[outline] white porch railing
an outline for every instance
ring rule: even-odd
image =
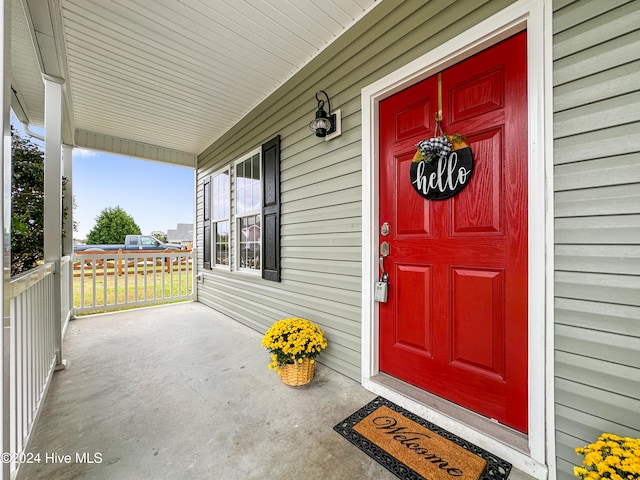
[[[51,306],[55,305],[54,298],[54,263],[47,263],[42,266],[31,270],[11,279],[11,286],[9,339],[10,391],[10,464],[11,478],[15,478],[20,461],[25,454],[27,443],[56,364],[56,352],[55,323],[58,318]],[[68,311],[63,313],[62,318],[69,319]]]
[[[192,253],[188,251],[175,252],[95,253],[62,257],[58,273],[55,269],[56,262],[50,262],[12,278],[10,282],[10,324],[4,327],[9,339],[9,366],[10,370],[9,401],[10,412],[9,425],[10,436],[8,453],[10,478],[16,478],[19,465],[28,459],[26,452],[27,444],[56,365],[57,354],[61,357],[61,342],[73,310],[70,293],[72,288],[76,311],[83,312],[121,308],[191,299],[193,289]],[[60,290],[56,286],[55,281],[60,281]]]
[[[154,251],[128,251],[121,253],[100,252],[76,253],[73,257],[73,295],[75,311],[81,313],[119,309],[191,299],[193,288],[193,257],[191,251],[174,251],[170,252]]]
[[[62,337],[64,337],[68,324],[73,312],[72,297],[73,265],[71,256],[62,257],[60,270],[61,284],[61,325]]]

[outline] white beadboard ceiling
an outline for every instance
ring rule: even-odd
[[[28,120],[35,125],[43,123],[41,79],[34,79],[34,65],[48,74],[64,78],[68,130],[83,138],[95,135],[193,154],[199,153],[224,133],[373,7],[375,0],[13,0],[12,41],[15,100],[19,102]],[[33,45],[25,45],[30,37]]]

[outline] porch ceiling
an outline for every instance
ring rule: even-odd
[[[63,78],[65,82],[66,119],[63,130],[66,143],[107,150],[123,141],[140,146],[153,146],[189,154],[198,154],[230,128],[373,7],[375,0],[331,0],[320,2],[309,0],[153,0],[12,0],[12,67],[15,110],[20,118],[36,126],[43,125],[43,92],[39,72]]]

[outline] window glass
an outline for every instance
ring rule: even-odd
[[[214,236],[215,240],[214,244],[215,260],[215,264],[229,266],[229,249],[230,241],[229,221],[222,221],[220,222],[215,222],[214,227]]]
[[[213,177],[213,219],[221,219],[229,217],[230,204],[229,191],[229,176],[228,172],[223,172]]]
[[[214,265],[229,266],[230,255],[230,178],[229,171],[227,170],[213,176],[212,181],[212,226],[214,242],[212,246],[213,251]]]
[[[258,154],[236,164],[236,214],[241,215],[250,212],[254,212],[259,210],[261,205],[260,188],[260,155]]]
[[[253,215],[245,217],[239,219],[239,250],[238,254],[239,262],[239,268],[245,269],[260,270],[261,266],[261,236],[260,215]]]
[[[236,229],[234,244],[237,248],[236,257],[236,269],[241,270],[261,271],[261,206],[262,208],[260,165],[260,153],[258,152],[236,163],[235,170],[235,199]]]

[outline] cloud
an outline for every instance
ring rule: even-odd
[[[85,149],[81,148],[74,148],[73,152],[73,156],[76,157],[89,158],[96,157],[99,153],[98,151]]]

